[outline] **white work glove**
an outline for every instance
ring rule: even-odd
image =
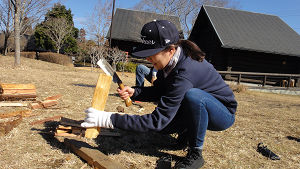
[[[83,123],[81,123],[81,126],[85,128],[94,127],[112,128],[113,129],[114,127],[112,123],[110,118],[113,113],[114,112],[110,112],[100,111],[95,109],[91,107],[84,111],[87,113],[87,114],[85,119]]]

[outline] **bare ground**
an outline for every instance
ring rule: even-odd
[[[21,58],[22,65],[16,69],[12,66],[14,61],[13,57],[0,56],[0,83],[31,83],[36,85],[39,100],[52,95],[60,94],[64,95],[59,101],[59,105],[52,108],[35,110],[32,112],[39,114],[36,116],[24,118],[21,124],[5,136],[0,137],[0,168],[91,168],[76,155],[71,152],[60,142],[62,138],[55,138],[48,133],[58,122],[49,122],[44,125],[30,125],[31,122],[53,116],[59,115],[76,120],[81,120],[85,118],[84,110],[90,106],[94,89],[100,70],[84,70],[25,58]],[[230,129],[220,132],[207,131],[203,154],[206,162],[204,168],[300,168],[300,96],[294,96],[245,91],[235,94],[239,104],[235,123]],[[173,150],[168,145],[174,142],[176,135],[164,136],[153,133],[139,133],[120,131],[123,135],[119,138],[113,137],[99,137],[94,140],[81,138],[86,142],[94,146],[107,155],[127,168],[155,168],[159,158],[168,155],[172,156],[173,162],[186,154],[184,150]],[[117,85],[112,84],[105,111],[116,111],[117,106],[125,107],[125,113],[134,114],[143,114],[150,113],[156,106],[152,103],[139,103],[126,108],[124,103],[116,94]],[[258,142],[262,142],[271,150],[280,156],[281,160],[273,161],[259,154],[256,150]],[[126,85],[134,85],[134,73],[120,73],[121,78]],[[23,108],[6,108],[0,107],[0,113],[18,110]],[[0,119],[0,122],[11,120],[12,119]]]

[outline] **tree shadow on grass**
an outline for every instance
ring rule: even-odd
[[[299,142],[300,142],[300,138],[298,138],[291,136],[287,136],[287,139],[292,140]]]
[[[82,84],[83,83],[75,84],[74,83],[71,85],[83,87],[95,88],[96,86],[96,85]]]

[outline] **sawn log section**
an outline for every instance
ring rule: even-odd
[[[11,84],[3,83],[1,84],[0,85],[0,100],[18,100],[23,99],[21,100],[29,99],[33,100],[36,99],[37,95],[36,93],[36,89],[35,85],[31,84]]]

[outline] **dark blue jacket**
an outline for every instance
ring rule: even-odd
[[[166,127],[173,119],[179,108],[186,92],[192,88],[198,88],[207,92],[216,98],[227,107],[230,112],[234,114],[236,112],[237,104],[232,91],[212,65],[205,60],[202,62],[196,61],[186,56],[181,52],[177,65],[166,78],[163,75],[163,71],[158,71],[157,75],[157,79],[152,87],[135,87],[135,94],[131,97],[133,100],[148,101],[157,101],[158,105],[151,114],[139,115],[127,115],[113,114],[111,118],[113,126],[120,129],[144,132],[149,131],[160,131]]]

